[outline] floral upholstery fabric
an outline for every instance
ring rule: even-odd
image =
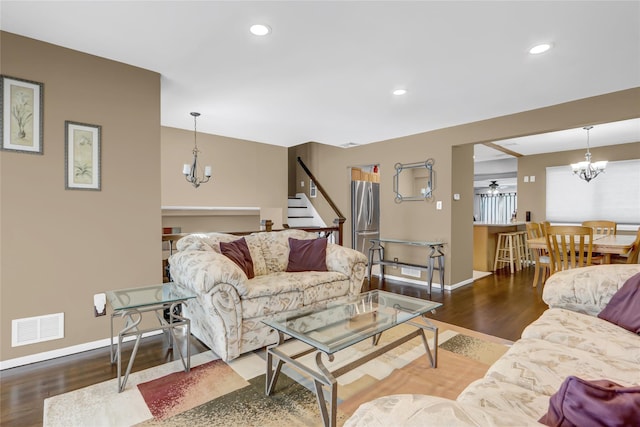
[[[180,239],[176,244],[176,249],[179,251],[195,250],[210,251],[221,253],[219,245],[220,241],[225,242],[231,242],[240,238],[239,236],[232,235],[221,233],[217,233],[196,233],[188,235]]]
[[[530,338],[541,339],[568,347],[587,351],[592,353],[640,364],[640,338],[635,334],[609,322],[604,322],[599,318],[562,309],[549,309],[535,322],[528,326],[522,333],[522,338]]]
[[[543,340],[523,338],[519,340],[496,362],[489,369],[486,376],[504,382],[512,383],[540,394],[550,396],[556,392],[568,374],[588,379],[597,379],[606,378],[625,386],[640,385],[640,372],[638,364],[574,348]]]
[[[315,234],[292,229],[275,232],[262,232],[244,236],[253,261],[255,277],[249,280],[240,267],[220,253],[219,243],[239,240],[239,236],[217,233],[195,234],[186,236],[176,243],[177,251],[169,259],[172,278],[176,284],[195,291],[198,297],[185,305],[185,313],[192,323],[192,333],[202,341],[224,360],[230,360],[246,352],[277,342],[277,334],[260,321],[266,316],[308,306],[341,297],[360,293],[366,269],[367,258],[362,253],[331,243],[327,245],[326,256],[327,272],[286,272],[289,255],[288,238],[307,239],[316,238]]]
[[[419,395],[394,395],[383,397],[362,405],[345,423],[343,427],[358,427],[362,426],[373,427],[406,426],[410,427],[437,426],[455,427],[460,426],[503,426],[507,427],[520,426],[537,426],[541,425],[534,419],[518,416],[500,411],[460,404],[454,401],[433,396]]]
[[[545,394],[537,393],[527,388],[513,383],[501,381],[495,378],[487,377],[472,383],[464,389],[458,397],[456,401],[461,404],[478,407],[510,414],[520,417],[531,418],[536,420],[540,418],[541,414],[546,413],[549,403],[549,396]]]
[[[611,264],[593,266],[570,270],[561,271],[554,274],[547,280],[543,292],[543,300],[552,308],[562,308],[595,316],[602,311],[611,298],[624,283],[627,279],[640,271],[640,264]]]
[[[537,421],[548,411],[550,396],[557,392],[565,378],[571,375],[588,380],[606,379],[624,386],[640,386],[640,336],[596,317],[627,279],[640,271],[640,265],[599,265],[554,273],[545,284],[542,298],[551,308],[524,330],[521,338],[497,361],[491,366],[484,377],[468,385],[455,401],[429,396],[403,395],[388,396],[363,404],[346,423],[345,427],[368,426],[491,426],[506,425],[510,426],[539,425]]]

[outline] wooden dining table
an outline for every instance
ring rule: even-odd
[[[636,238],[634,235],[609,235],[595,234],[593,237],[592,248],[592,252],[600,253],[604,255],[603,263],[609,264],[611,254],[627,254],[632,248]],[[539,237],[537,238],[532,238],[527,240],[529,247],[533,249],[547,249],[546,237]]]

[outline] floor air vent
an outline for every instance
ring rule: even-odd
[[[57,313],[48,315],[12,320],[12,347],[59,339],[64,337],[64,313]]]

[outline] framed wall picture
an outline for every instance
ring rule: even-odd
[[[70,121],[65,121],[65,189],[97,190],[101,190],[101,126],[74,122]]]
[[[0,117],[2,117],[2,128],[0,132],[0,149],[4,150],[15,151],[37,154],[43,154],[43,84],[36,82],[0,75]]]

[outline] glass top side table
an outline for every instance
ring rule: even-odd
[[[190,346],[188,341],[190,334],[190,320],[176,313],[177,304],[183,304],[196,297],[195,293],[171,283],[135,288],[107,291],[106,295],[113,311],[111,315],[110,354],[112,364],[117,362],[118,392],[123,392],[136,356],[142,336],[147,333],[157,331],[164,331],[168,332],[169,347],[173,349],[176,338],[175,331],[181,327],[185,327],[186,355],[182,351],[179,345],[175,345],[186,373],[190,371]],[[124,377],[121,368],[123,342],[128,337],[135,337],[135,342]],[[158,326],[143,329],[139,327],[142,320],[142,314],[153,311],[159,323]],[[114,317],[121,317],[125,319],[124,327],[118,334],[118,340],[114,347]],[[167,320],[164,316],[164,312],[168,309],[169,315]]]

